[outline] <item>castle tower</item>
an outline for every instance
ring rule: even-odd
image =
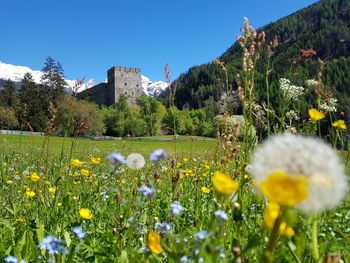
[[[141,70],[136,68],[132,68],[115,66],[107,71],[108,81],[107,85],[108,89],[112,89],[114,91],[113,98],[114,102],[118,101],[120,95],[123,94],[127,96],[127,100],[128,104],[136,105],[136,98],[142,95],[143,91],[141,83]]]

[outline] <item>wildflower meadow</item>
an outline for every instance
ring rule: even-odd
[[[0,257],[5,262],[218,262],[350,262],[350,221],[348,128],[344,119],[337,111],[337,100],[330,95],[322,81],[322,61],[315,78],[303,84],[293,84],[293,67],[290,75],[280,79],[278,90],[279,106],[270,102],[271,90],[268,79],[271,69],[268,62],[265,76],[266,101],[260,101],[254,95],[256,74],[254,68],[262,57],[270,58],[279,41],[265,43],[265,34],[256,32],[246,21],[238,40],[242,48],[242,71],[237,76],[239,98],[243,106],[242,122],[233,122],[229,112],[221,116],[222,125],[214,140],[192,137],[180,137],[176,135],[176,121],[171,128],[175,135],[166,137],[169,141],[157,140],[139,141],[130,139],[100,142],[82,138],[24,135],[0,135],[0,169],[1,177],[0,198],[2,205],[0,221]],[[300,102],[306,93],[313,95],[306,108]],[[218,59],[214,63],[227,73],[230,69]],[[265,127],[262,135],[255,132],[257,124]],[[304,52],[301,59],[306,60],[313,52]],[[232,92],[227,80],[227,99]]]

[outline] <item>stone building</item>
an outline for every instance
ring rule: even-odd
[[[104,105],[109,106],[118,101],[121,94],[127,95],[127,102],[132,105],[136,105],[136,98],[142,95],[143,91],[141,83],[141,70],[136,68],[114,66],[107,71],[107,83],[101,83],[90,88],[78,94],[79,98],[87,97],[99,105]]]

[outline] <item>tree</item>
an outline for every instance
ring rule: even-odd
[[[14,83],[9,79],[6,83],[5,87],[1,90],[0,91],[0,105],[5,107],[9,107],[15,110],[17,108],[19,101],[17,97],[16,90]]]
[[[26,73],[22,81],[21,86],[18,92],[18,96],[20,103],[21,107],[18,108],[17,112],[17,116],[20,122],[21,126],[30,124],[33,129],[37,131],[42,131],[46,126],[48,119],[48,98],[43,85],[36,84],[33,80],[31,73]]]
[[[65,89],[67,86],[67,84],[64,78],[63,72],[64,72],[62,65],[58,62],[54,61],[56,60],[50,56],[46,58],[43,69],[42,69],[44,73],[41,79],[42,83],[45,87],[50,98],[50,101],[55,105],[57,105],[60,98],[64,93]]]
[[[165,115],[166,111],[165,107],[158,101],[155,98],[147,96],[144,95],[144,96],[137,97],[136,102],[140,109],[140,115],[141,117],[145,122],[147,126],[147,133],[151,136],[155,135],[156,134],[159,127],[159,123],[162,117]]]
[[[19,123],[18,122],[17,118],[16,118],[14,110],[8,107],[6,107],[0,106],[0,128],[3,129],[9,129],[17,127]]]
[[[74,96],[64,95],[59,102],[57,108],[57,112],[55,120],[55,125],[56,133],[61,134],[61,135],[66,134],[70,136],[83,135],[100,135],[105,132],[105,129],[103,121],[103,116],[96,104],[90,102],[77,100]]]

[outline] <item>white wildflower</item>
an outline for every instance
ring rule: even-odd
[[[335,98],[330,98],[330,99],[321,103],[319,107],[322,111],[327,113],[328,112],[336,112],[337,110],[336,105],[337,107],[337,99]]]
[[[289,100],[296,99],[303,94],[304,90],[304,88],[299,86],[292,85],[289,80],[285,78],[281,78],[279,82],[280,82],[280,89],[281,89],[283,93],[283,97]]]
[[[126,158],[127,166],[131,169],[140,169],[145,165],[145,161],[144,157],[140,154],[136,153],[132,153]]]
[[[285,115],[287,119],[292,121],[293,120],[299,120],[299,116],[298,113],[297,113],[293,110],[291,110],[287,112],[286,111]]]
[[[306,82],[307,86],[311,87],[316,86],[320,83],[319,82],[313,79],[308,79],[310,80],[306,80]]]
[[[335,151],[329,146],[317,139],[299,136],[286,133],[286,134],[275,136],[263,144],[255,153],[252,159],[252,168],[251,173],[258,185],[273,173],[278,171],[282,171],[293,177],[297,177],[301,175],[307,176],[308,182],[307,189],[308,197],[296,205],[295,207],[306,212],[318,212],[324,209],[337,207],[346,195],[348,187],[348,181],[346,176],[344,167]]]

